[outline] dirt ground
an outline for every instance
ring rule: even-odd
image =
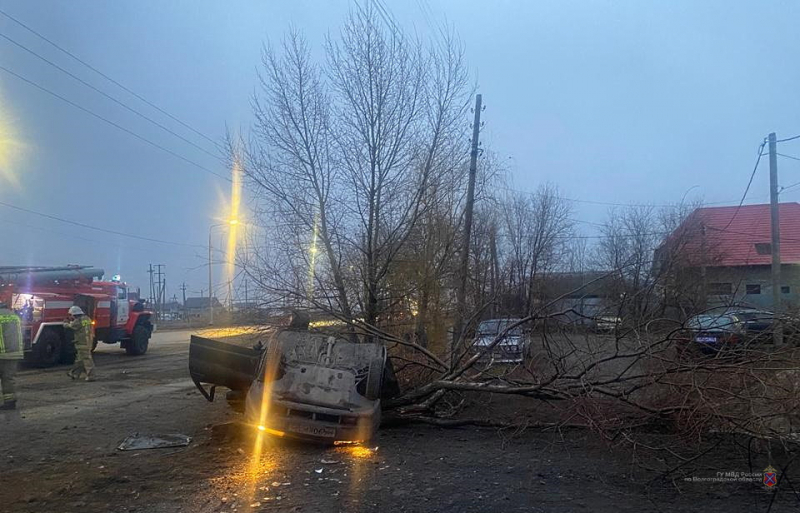
[[[630,449],[610,446],[590,432],[541,433],[528,430],[522,433],[474,428],[445,429],[417,426],[381,430],[374,447],[318,447],[265,438],[259,451],[256,433],[235,423],[239,418],[223,400],[208,404],[190,382],[187,367],[189,331],[157,332],[145,357],[128,357],[117,346],[100,347],[95,355],[100,380],[93,383],[71,382],[62,368],[21,370],[19,377],[20,411],[0,415],[0,511],[10,513],[35,512],[227,512],[276,511],[307,512],[370,511],[523,512],[720,511],[798,511],[800,503],[784,483],[777,497],[758,483],[720,483],[662,480],[637,465]],[[126,436],[137,432],[145,434],[183,433],[193,438],[186,448],[123,452],[115,449]],[[748,463],[739,456],[722,454],[695,477],[715,477],[717,471],[748,472]],[[759,472],[766,463],[758,460],[752,464]]]

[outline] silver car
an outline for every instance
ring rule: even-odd
[[[516,318],[503,318],[482,321],[478,326],[472,346],[472,352],[482,354],[482,360],[486,360],[492,363],[522,363],[530,348],[530,338],[526,329],[521,325],[508,329],[522,319]],[[502,339],[490,349],[488,349],[493,343],[497,337],[502,335]]]

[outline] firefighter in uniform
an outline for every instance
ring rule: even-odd
[[[2,391],[2,401],[1,410],[12,410],[16,408],[15,384],[15,376],[18,361],[23,358],[21,323],[20,318],[12,311],[8,309],[4,303],[0,302],[0,387]]]
[[[91,353],[93,336],[91,319],[77,306],[71,306],[68,312],[70,316],[64,323],[65,328],[72,330],[73,334],[73,342],[77,353],[75,363],[67,374],[73,379],[85,379],[87,381],[94,381],[95,377],[94,368],[94,364]]]

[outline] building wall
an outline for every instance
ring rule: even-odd
[[[706,288],[708,300],[708,306],[714,306],[722,304],[741,303],[768,309],[772,308],[771,266],[761,266],[733,267],[706,267]],[[783,289],[781,296],[784,307],[793,308],[800,306],[800,264],[783,264],[781,268],[781,287],[788,287],[788,291]],[[723,290],[727,288],[730,284],[730,294],[722,294]]]

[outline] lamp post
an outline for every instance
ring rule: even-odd
[[[214,321],[213,292],[213,286],[212,279],[213,281],[212,266],[213,262],[212,255],[212,231],[214,227],[229,225],[231,226],[239,224],[237,219],[231,219],[225,223],[220,223],[214,224],[209,227],[208,252],[208,269],[209,297],[209,325],[213,325]]]

